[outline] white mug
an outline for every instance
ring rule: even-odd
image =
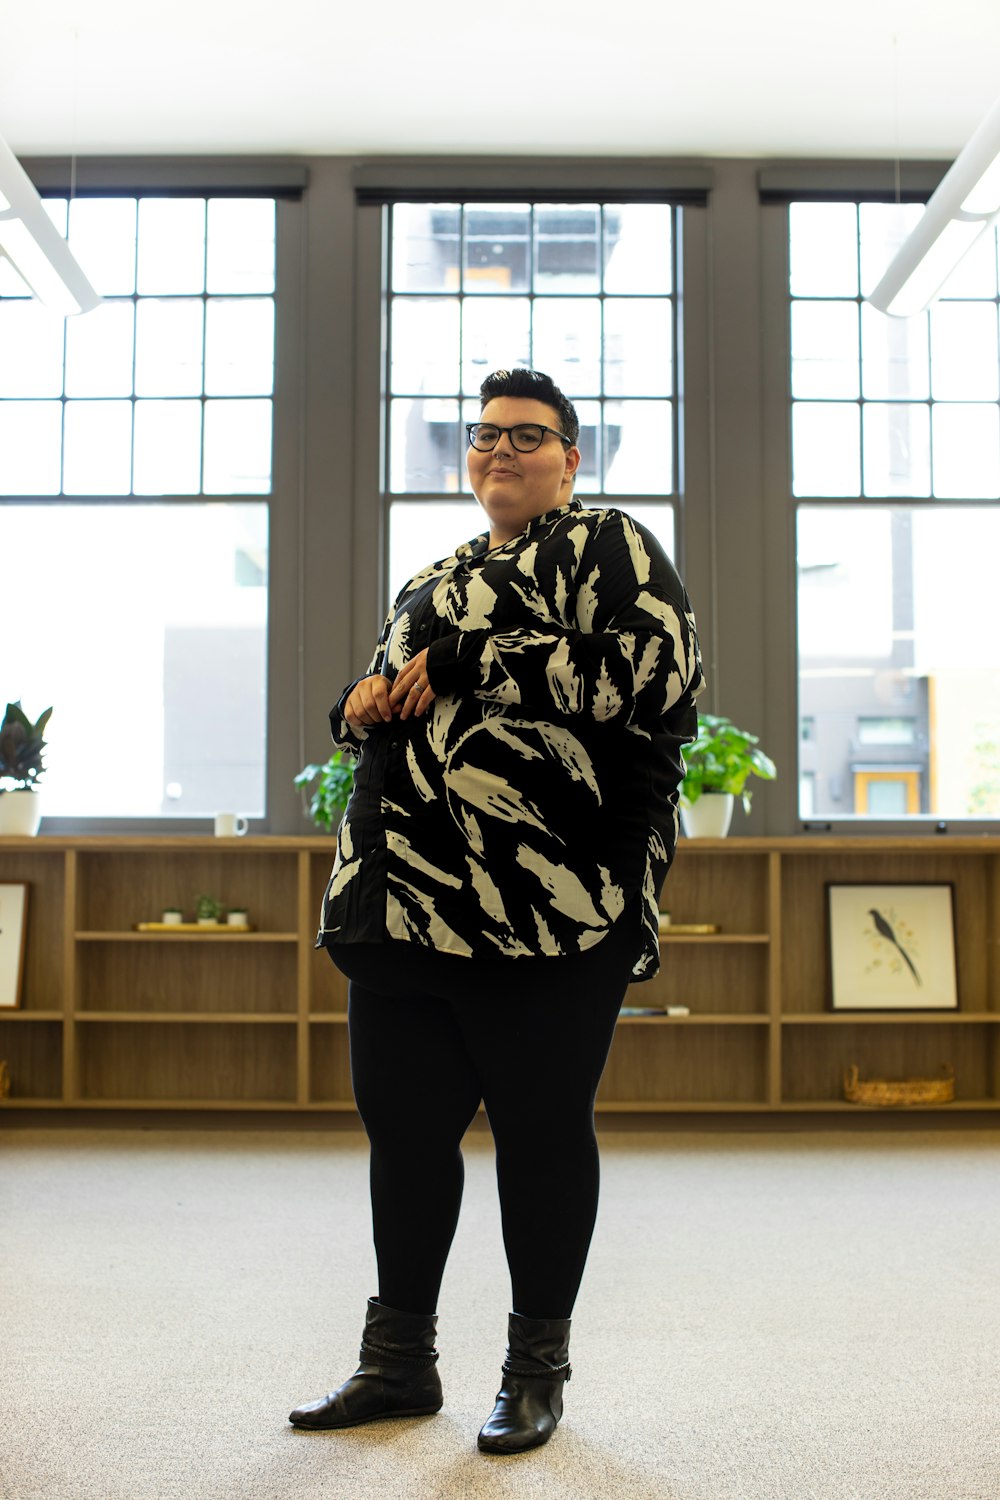
[[[249,824],[246,818],[231,812],[221,812],[214,815],[214,833],[216,837],[226,837],[243,836],[248,832]]]

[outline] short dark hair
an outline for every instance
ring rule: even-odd
[[[547,374],[537,371],[519,367],[511,370],[498,370],[487,377],[480,387],[480,406],[481,412],[490,400],[501,396],[534,399],[550,406],[557,411],[561,432],[575,445],[579,436],[579,419],[573,405]]]

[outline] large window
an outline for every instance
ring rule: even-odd
[[[104,300],[94,312],[64,321],[35,301],[9,264],[0,260],[0,587],[8,624],[2,690],[35,716],[52,703],[44,812],[63,817],[201,817],[223,807],[264,815],[268,519],[271,467],[275,300],[275,202],[272,198],[120,197],[46,200],[46,207]]]
[[[995,233],[984,237],[951,278],[929,313],[906,320],[889,319],[864,302],[921,211],[919,207],[866,203],[796,203],[790,207],[792,488],[797,503],[799,692],[801,816],[903,818],[917,814],[945,819],[1000,817],[1000,638],[996,629],[993,572],[1000,539],[1000,343],[998,339],[998,249]]]
[[[673,497],[677,492],[675,345],[675,210],[664,204],[452,203],[397,203],[391,211],[387,452],[390,590],[394,593],[415,567],[482,530],[482,515],[470,494],[465,467],[464,423],[478,417],[478,386],[493,369],[527,365],[547,372],[574,402],[580,415],[582,460],[575,492],[627,509],[656,533],[670,553],[674,545]]]

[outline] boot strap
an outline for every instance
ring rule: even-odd
[[[429,1367],[436,1363],[439,1357],[438,1351],[409,1351],[386,1347],[364,1340],[361,1345],[359,1358],[362,1363],[385,1364],[409,1364],[415,1367]]]
[[[560,1380],[567,1381],[571,1378],[572,1370],[569,1360],[558,1366],[539,1370],[536,1366],[531,1369],[507,1358],[502,1367],[502,1374],[507,1375],[512,1375],[522,1378],[532,1378],[546,1380]]]

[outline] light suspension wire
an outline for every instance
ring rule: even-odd
[[[923,215],[899,250],[868,300],[877,310],[902,319],[923,312],[938,294],[951,273],[981,234],[989,230],[1000,214],[1000,98],[945,175],[928,202]]]
[[[92,286],[70,250],[67,242],[50,219],[34,186],[4,140],[0,137],[0,252],[10,261],[37,298],[56,313],[66,316],[88,312],[99,305],[102,299]]]

